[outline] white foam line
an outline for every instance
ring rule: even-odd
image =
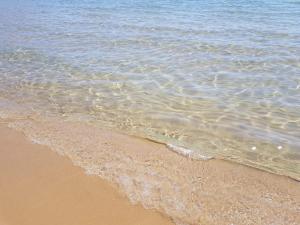
[[[201,155],[199,154],[193,154],[193,150],[177,146],[176,146],[172,144],[166,144],[167,147],[171,150],[179,154],[189,158],[204,160],[209,160],[213,158],[213,157]]]

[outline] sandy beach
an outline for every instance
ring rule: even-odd
[[[206,225],[215,224],[284,224],[295,225],[300,223],[300,190],[299,182],[290,178],[270,173],[239,164],[217,159],[204,161],[190,159],[167,149],[165,145],[76,123],[61,122],[50,120],[41,122],[28,119],[16,121],[4,120],[0,130],[1,161],[0,166],[0,212],[1,224],[31,225],[52,224],[106,224],[172,224],[172,220],[178,224],[202,224]],[[148,210],[144,208],[151,208],[159,211]],[[33,144],[30,140],[40,144]]]
[[[108,0],[74,0],[70,1],[56,0],[0,0],[0,225],[230,225],[300,225],[300,7],[299,0],[222,1]]]
[[[118,225],[122,224],[135,225],[169,225],[173,224],[170,219],[153,210],[146,210],[140,205],[132,205],[127,198],[120,194],[112,185],[98,177],[85,175],[81,168],[73,166],[70,160],[55,153],[44,146],[33,144],[22,134],[6,127],[0,123],[0,225],[85,225],[89,224]]]

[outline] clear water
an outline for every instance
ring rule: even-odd
[[[196,153],[228,159],[300,179],[300,1],[294,0],[221,1],[161,0],[152,1],[140,0],[107,0],[101,1],[91,0],[65,1],[27,0],[23,1],[9,0],[0,0],[0,97],[32,107],[36,112],[60,116],[66,120],[80,120],[128,133],[192,149]]]

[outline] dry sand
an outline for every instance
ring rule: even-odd
[[[65,157],[60,156],[46,147],[32,143],[22,134],[6,127],[0,124],[0,225],[99,225],[127,225],[164,225],[173,224],[170,219],[152,210],[146,210],[140,205],[133,205],[113,187],[108,183],[98,177],[86,175],[81,168],[73,166],[70,160]]]

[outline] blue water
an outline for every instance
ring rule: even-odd
[[[0,97],[30,106],[40,113],[59,115],[63,119],[77,119],[124,132],[192,149],[194,153],[225,158],[296,178],[300,177],[300,2],[296,0],[224,1],[217,0],[211,1],[166,1],[162,0],[152,1],[139,0],[95,1],[86,0],[74,1],[32,1],[0,0]]]

